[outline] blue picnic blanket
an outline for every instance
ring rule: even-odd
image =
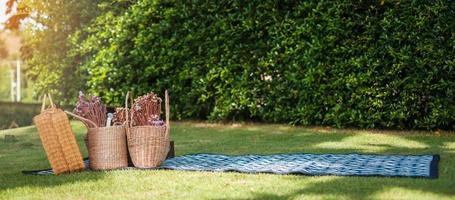
[[[352,154],[315,154],[297,153],[295,154],[252,155],[231,156],[212,154],[202,154],[186,155],[173,158],[167,160],[162,164],[160,168],[164,169],[198,171],[212,171],[216,172],[233,171],[247,173],[263,173],[286,174],[321,175],[354,176],[377,176],[400,177],[414,177],[437,178],[437,167],[439,155],[374,155]]]
[[[349,154],[319,154],[296,153],[292,154],[252,155],[241,155],[235,156],[216,154],[194,154],[179,156],[165,160],[160,167],[155,169],[188,170],[186,171],[202,171],[225,172],[232,171],[246,173],[263,173],[286,174],[317,175],[360,176],[410,177],[433,178],[438,178],[438,167],[439,155],[385,155]],[[51,169],[46,170],[39,170],[24,172],[24,174],[43,175],[53,174]],[[85,160],[87,167],[89,160]],[[127,169],[135,169],[131,167]]]

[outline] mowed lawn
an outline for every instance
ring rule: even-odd
[[[312,176],[261,174],[223,173],[204,172],[119,170],[104,172],[86,172],[55,176],[23,176],[20,171],[47,168],[49,165],[35,128],[29,127],[0,132],[0,199],[208,199],[439,199],[455,199],[455,133],[413,132],[382,132],[354,130],[340,130],[324,128],[302,128],[283,125],[264,125],[258,124],[236,125],[224,125],[189,122],[173,122],[171,132],[175,145],[177,155],[197,153],[250,154],[266,154],[292,152],[323,153],[348,153],[352,152],[382,154],[440,154],[439,179],[363,177]],[[74,122],[73,125],[77,138],[85,156],[88,155],[81,139],[86,130],[80,123]],[[11,143],[2,142],[5,134],[16,135],[18,141]]]

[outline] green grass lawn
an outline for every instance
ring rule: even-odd
[[[260,174],[222,173],[175,171],[141,171],[137,170],[100,172],[86,172],[57,176],[22,176],[21,170],[48,168],[48,163],[35,128],[29,127],[0,132],[0,199],[149,199],[153,198],[166,199],[439,199],[455,199],[455,133],[443,133],[437,136],[431,132],[377,132],[353,130],[342,130],[319,128],[302,128],[280,125],[216,125],[191,122],[172,123],[171,132],[175,145],[177,155],[196,153],[253,154],[266,154],[290,152],[329,153],[349,153],[353,152],[383,154],[440,154],[441,158],[439,171],[440,175],[439,179],[361,177],[311,176]],[[86,130],[81,124],[75,122],[73,126],[84,155],[88,155],[81,139]],[[5,134],[17,135],[18,141],[13,143],[6,143],[2,140]]]

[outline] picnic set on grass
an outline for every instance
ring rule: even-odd
[[[21,171],[26,175],[56,175],[86,170],[87,171],[136,169],[145,170],[177,170],[223,172],[258,173],[289,174],[317,176],[324,175],[353,176],[412,177],[438,179],[438,171],[439,155],[428,154],[424,155],[384,155],[351,153],[347,154],[282,153],[266,155],[249,154],[245,155],[229,155],[204,153],[183,155],[175,157],[173,144],[170,140],[170,118],[169,97],[167,89],[165,95],[165,120],[161,120],[161,109],[162,99],[156,94],[152,92],[138,97],[133,101],[132,95],[128,92],[125,99],[125,106],[117,109],[110,113],[99,97],[90,95],[87,99],[81,91],[74,112],[63,111],[55,106],[50,95],[44,95],[41,113],[33,118],[52,169]],[[88,130],[84,140],[89,155],[87,160],[83,158],[71,127],[68,115],[82,122]],[[46,101],[50,102],[46,109]]]

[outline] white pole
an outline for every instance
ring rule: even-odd
[[[21,68],[20,61],[21,60],[17,59],[16,64],[16,82],[17,80],[16,89],[16,93],[17,99],[16,97],[17,102],[20,102],[21,100]]]
[[[10,76],[11,84],[10,82],[11,87],[11,91],[10,89],[11,95],[11,101],[14,102],[15,102],[15,96],[14,91],[15,87],[14,72],[12,67],[8,67],[10,68]]]

